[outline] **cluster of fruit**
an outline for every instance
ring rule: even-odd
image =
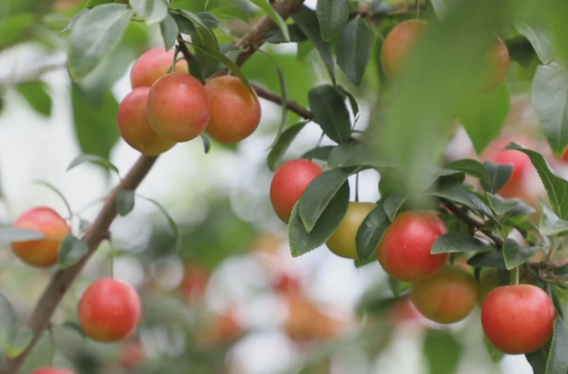
[[[377,259],[387,274],[395,280],[412,283],[412,302],[421,314],[432,321],[444,324],[454,323],[462,320],[471,313],[482,292],[482,325],[488,339],[500,350],[509,354],[519,354],[532,352],[542,347],[551,336],[556,315],[553,302],[543,290],[531,284],[524,284],[498,287],[498,283],[492,284],[483,281],[480,287],[471,271],[466,266],[448,265],[449,253],[431,254],[431,249],[438,237],[448,232],[446,225],[435,213],[424,211],[406,211],[397,215],[383,237],[376,250]],[[324,171],[318,165],[308,160],[299,159],[286,162],[277,169],[271,183],[270,196],[272,205],[276,213],[284,222],[288,223],[292,210],[309,184]],[[365,218],[377,205],[370,203],[351,202],[343,219],[326,244],[333,253],[346,258],[357,259],[356,237],[358,230]]]
[[[234,144],[251,135],[259,125],[261,114],[258,98],[249,91],[239,78],[232,76],[219,76],[208,81],[205,85],[189,74],[186,60],[180,60],[174,64],[175,50],[166,51],[162,48],[155,48],[143,54],[133,66],[130,77],[133,90],[124,98],[119,107],[117,116],[119,129],[122,137],[130,146],[146,155],[156,156],[172,148],[176,143],[190,141],[206,131],[209,136],[224,144]],[[173,65],[175,72],[168,73]]]

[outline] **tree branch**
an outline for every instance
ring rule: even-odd
[[[251,83],[258,96],[262,98],[280,105],[283,105],[284,101],[282,97],[276,93],[269,90],[257,84]],[[309,120],[313,119],[313,113],[296,102],[292,100],[287,100],[286,104],[286,108],[291,111],[297,114],[303,118]]]
[[[1,374],[16,374],[50,322],[51,317],[67,291],[90,257],[96,250],[99,245],[108,235],[109,227],[117,215],[116,204],[116,196],[120,190],[130,190],[134,191],[149,172],[157,159],[157,157],[141,156],[120,184],[115,187],[109,194],[99,214],[81,240],[88,244],[89,252],[83,259],[73,266],[56,272],[36,305],[34,310],[26,323],[33,333],[32,341],[21,355],[13,359],[5,358],[4,365],[0,370]],[[252,56],[263,43],[267,32],[277,26],[269,17],[264,17],[236,43],[238,47],[246,49],[237,58],[237,65],[241,66],[246,60]],[[285,19],[301,8],[304,0],[283,0],[273,4],[277,12]],[[180,42],[180,49],[185,57],[188,51],[184,51],[185,44]],[[215,75],[225,75],[227,69]]]

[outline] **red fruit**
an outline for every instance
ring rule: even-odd
[[[187,264],[185,267],[184,277],[180,285],[180,288],[185,296],[191,301],[195,301],[202,298],[206,290],[208,284],[209,278],[209,271],[201,265],[193,264]]]
[[[207,126],[210,116],[208,100],[204,87],[197,79],[189,75],[178,73],[171,73],[161,78],[153,85],[148,94],[147,107],[148,118],[151,126],[158,135],[168,142],[184,142],[193,139],[201,134]]]
[[[205,85],[210,107],[210,119],[206,131],[211,137],[220,142],[226,144],[234,144],[250,136],[256,129],[260,123],[261,115],[261,108],[257,98],[250,93],[240,79],[234,76],[221,76],[208,81]]]
[[[129,341],[123,346],[121,351],[120,358],[120,363],[125,367],[129,369],[133,369],[140,366],[144,362],[145,358],[145,353],[143,348],[139,341]]]
[[[44,207],[39,207],[30,210],[21,215],[13,225],[13,227],[29,229],[42,233],[47,237],[44,239],[19,242],[12,243],[12,248],[17,257],[27,264],[38,267],[48,267],[57,263],[59,246],[64,237],[70,234],[70,228],[64,219],[56,212],[50,208]]]
[[[138,294],[133,287],[125,283],[111,278],[99,280],[90,285],[81,298],[78,307],[78,313],[79,323],[87,336],[96,341],[103,342],[115,342],[123,339],[129,336],[137,327],[141,312],[141,306]]]
[[[487,67],[485,82],[484,86],[482,88],[482,92],[486,93],[491,91],[498,87],[505,79],[508,71],[510,58],[508,49],[502,39],[496,38],[490,48],[487,63]]]
[[[412,287],[412,301],[420,313],[429,319],[435,322],[445,324],[455,323],[467,317],[476,304],[478,293],[478,288],[477,283],[473,275],[462,267],[458,265],[447,265],[432,276],[414,283]]]
[[[324,172],[318,165],[311,161],[303,159],[295,159],[287,162],[281,165],[276,171],[271,182],[270,193],[270,197],[273,208],[280,219],[286,223],[289,222],[292,210],[294,206],[301,197],[308,185],[318,176]]]
[[[144,154],[153,156],[158,155],[172,148],[176,144],[173,142],[169,142],[163,139],[154,131],[150,125],[147,114],[147,99],[150,88],[146,87],[141,87],[135,89],[126,96],[120,104],[117,117],[119,130],[123,138],[130,146]]]
[[[59,369],[43,367],[44,368],[39,368],[33,371],[31,374],[76,374],[71,371],[66,369]]]
[[[296,294],[300,293],[302,287],[300,279],[298,277],[288,274],[281,274],[276,280],[273,287],[275,292],[283,294]]]
[[[383,268],[390,276],[401,281],[414,282],[431,276],[443,267],[449,257],[448,253],[440,254],[430,254],[431,247],[439,236],[448,232],[447,228],[441,219],[429,212],[408,211],[402,213],[397,216],[385,234],[377,249],[377,257]]]
[[[386,75],[391,79],[396,79],[407,60],[414,46],[419,38],[425,31],[428,23],[422,20],[408,20],[400,23],[391,30],[384,41],[381,53],[381,62]]]
[[[151,87],[158,79],[167,74],[171,65],[172,65],[175,52],[174,50],[167,51],[163,48],[155,48],[144,53],[136,62],[133,66],[130,76],[131,80],[132,88],[143,87]],[[186,61],[181,60],[176,63],[175,68],[176,72],[188,74],[189,73],[188,66]]]
[[[497,348],[506,354],[526,354],[537,350],[545,344],[552,334],[556,313],[552,300],[542,289],[532,285],[499,286],[488,295],[482,305],[481,318],[483,329],[489,341]]]

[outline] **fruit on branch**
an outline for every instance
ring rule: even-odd
[[[424,211],[406,211],[398,215],[387,230],[377,249],[377,257],[384,270],[392,277],[401,281],[414,282],[432,276],[443,267],[449,257],[448,253],[436,254],[429,254],[434,243],[439,236],[449,231],[443,221],[433,213]]]
[[[261,108],[256,94],[253,96],[239,78],[234,76],[221,76],[208,81],[205,85],[210,107],[210,119],[206,131],[211,137],[220,142],[226,144],[234,144],[250,136],[256,129],[260,123],[261,115]]]
[[[130,76],[132,88],[143,87],[151,87],[158,79],[167,74],[173,62],[175,51],[174,49],[167,51],[163,48],[154,48],[144,53],[134,64],[131,71]],[[188,65],[185,60],[179,60],[175,66],[175,72],[187,74],[189,73]]]
[[[386,75],[392,80],[396,80],[401,71],[418,39],[425,32],[428,22],[421,20],[407,20],[396,25],[389,33],[384,41],[381,53],[381,62]]]
[[[526,354],[537,350],[545,344],[552,334],[556,313],[553,303],[545,291],[533,285],[515,285],[498,287],[489,294],[483,304],[481,311],[481,320],[483,329],[489,341],[497,348],[506,354]]]
[[[50,367],[42,367],[44,368],[39,368],[33,371],[31,374],[76,374],[71,371],[66,369],[57,369]]]
[[[12,248],[16,256],[27,264],[38,267],[48,267],[57,263],[60,244],[64,237],[70,234],[70,228],[66,221],[56,212],[52,209],[47,207],[37,207],[26,212],[19,217],[12,226],[14,227],[27,229],[39,232],[45,235],[45,239],[16,242],[12,243]]]
[[[506,78],[508,71],[510,59],[509,52],[505,43],[500,38],[496,38],[490,47],[485,68],[485,77],[483,81],[482,92],[486,93],[491,91],[498,87]]]
[[[426,21],[413,19],[402,22],[395,26],[389,33],[384,41],[381,53],[381,62],[386,75],[392,80],[396,80],[408,59],[416,43],[426,30],[428,24]],[[505,79],[508,71],[510,58],[508,50],[502,39],[496,37],[489,49],[484,66],[484,74],[482,81],[481,92],[486,93],[491,91],[498,87]]]
[[[326,244],[330,251],[341,257],[353,259],[358,259],[356,240],[358,230],[365,218],[377,205],[370,203],[351,202],[345,215],[341,222],[329,239],[327,240]]]
[[[479,279],[479,283],[478,304],[481,306],[488,295],[491,292],[495,289],[500,286],[497,269],[493,268],[485,268],[481,273]],[[519,284],[526,284],[537,285],[537,282],[532,278],[525,274],[521,274],[519,278]],[[509,277],[509,284],[514,283],[514,279],[515,275],[514,272],[510,272]]]
[[[284,163],[275,171],[270,188],[270,199],[274,210],[280,219],[286,223],[289,222],[292,210],[310,183],[318,176],[324,172],[318,165],[311,161],[303,159],[296,159]]]
[[[429,319],[437,323],[448,324],[457,322],[464,319],[472,310],[476,304],[478,293],[478,285],[473,275],[462,267],[458,265],[446,265],[438,272],[431,277],[418,281],[412,285],[412,301],[420,313]]]
[[[117,118],[119,130],[123,138],[130,146],[146,155],[155,156],[160,154],[172,148],[176,143],[168,141],[161,138],[153,129],[150,125],[147,114],[147,100],[150,87],[139,87],[130,92],[121,102],[118,111]]]
[[[121,281],[110,278],[106,278],[97,281],[90,285],[82,296],[78,306],[78,319],[81,327],[87,336],[96,341],[101,342],[115,342],[123,339],[129,336],[137,327],[141,312],[141,304],[137,291],[131,286]]]
[[[528,148],[532,148],[532,145],[527,140],[508,137],[502,137],[493,142],[485,151],[482,157],[484,160],[488,160],[500,165],[508,164],[513,166],[512,174],[509,180],[497,193],[505,198],[521,198],[525,196],[526,177],[530,173],[532,166],[529,156],[520,151],[514,150],[503,150],[511,142],[516,142],[521,143]]]
[[[207,126],[210,116],[207,95],[203,86],[197,79],[189,75],[178,73],[171,73],[159,79],[151,88],[148,95],[147,110],[150,124],[157,134],[167,141],[174,142],[184,142],[193,139],[201,134]]]

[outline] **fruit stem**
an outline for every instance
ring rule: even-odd
[[[513,270],[514,272],[514,285],[519,285],[520,271],[520,267],[518,266]]]

